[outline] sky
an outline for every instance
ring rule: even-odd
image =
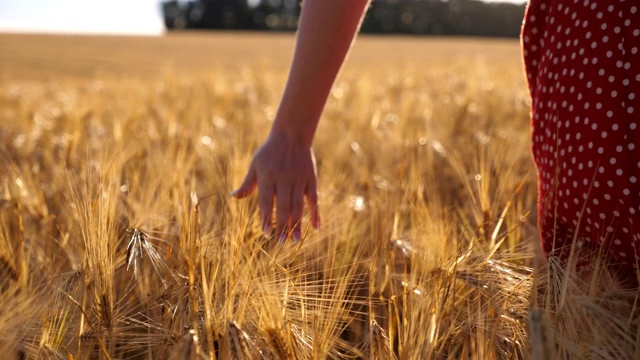
[[[0,32],[70,33],[111,34],[156,35],[162,34],[164,30],[161,18],[159,0],[0,0]],[[491,0],[497,2],[511,2],[522,3],[524,0]]]
[[[161,34],[163,30],[158,0],[0,0],[0,31],[5,32],[88,33],[121,34],[141,34],[150,35]]]

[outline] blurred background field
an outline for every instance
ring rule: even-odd
[[[287,70],[292,55],[294,37],[293,33],[225,32],[174,32],[161,37],[119,36],[46,35],[36,34],[0,34],[0,71],[4,79],[11,80],[91,79],[100,75],[133,78],[160,79],[167,73],[182,75],[200,75],[218,70],[232,75],[244,68],[258,69],[271,72]],[[521,68],[518,41],[513,39],[502,39],[442,38],[375,36],[361,36],[353,50],[347,68],[374,67],[386,65],[395,66],[411,63],[417,66],[431,66],[449,62],[453,59],[480,61],[495,65],[499,62],[515,74],[513,81],[519,81],[522,88],[524,79],[517,73]],[[278,85],[284,83],[286,74],[282,74]]]
[[[301,243],[281,246],[258,229],[255,199],[235,201],[227,195],[241,180],[253,152],[265,138],[281,94],[293,48],[293,34],[221,33],[173,33],[163,37],[64,36],[0,34],[0,301],[0,349],[15,358],[178,358],[299,358],[506,359],[535,357],[536,350],[549,358],[623,357],[633,353],[635,325],[617,315],[629,306],[626,293],[600,307],[600,288],[575,281],[557,287],[561,274],[547,271],[537,251],[535,173],[529,152],[529,103],[517,40],[361,36],[333,88],[314,145],[318,162],[322,229],[308,231]],[[616,284],[598,272],[605,288]]]

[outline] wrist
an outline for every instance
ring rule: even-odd
[[[301,111],[288,112],[284,106],[281,106],[272,126],[270,135],[284,135],[289,139],[310,146],[312,144],[318,121],[319,116],[313,116],[309,114],[300,114]]]
[[[313,140],[314,134],[314,130],[312,130],[298,126],[301,124],[291,123],[280,123],[276,120],[273,125],[270,132],[269,137],[272,138],[283,138],[293,142],[300,143],[305,145],[311,147]]]

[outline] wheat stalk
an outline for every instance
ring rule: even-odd
[[[386,333],[374,319],[370,324],[369,341],[370,355],[371,359],[379,359],[383,360],[396,359],[396,357],[390,344],[389,338]]]

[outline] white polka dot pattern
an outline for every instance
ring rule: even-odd
[[[538,173],[539,201],[538,205],[540,234],[544,252],[550,254],[578,239],[581,244],[603,245],[617,262],[637,268],[640,252],[640,185],[640,155],[635,149],[640,143],[640,24],[640,0],[531,0],[526,15],[522,35],[523,52],[529,88],[532,98],[532,150]]]

